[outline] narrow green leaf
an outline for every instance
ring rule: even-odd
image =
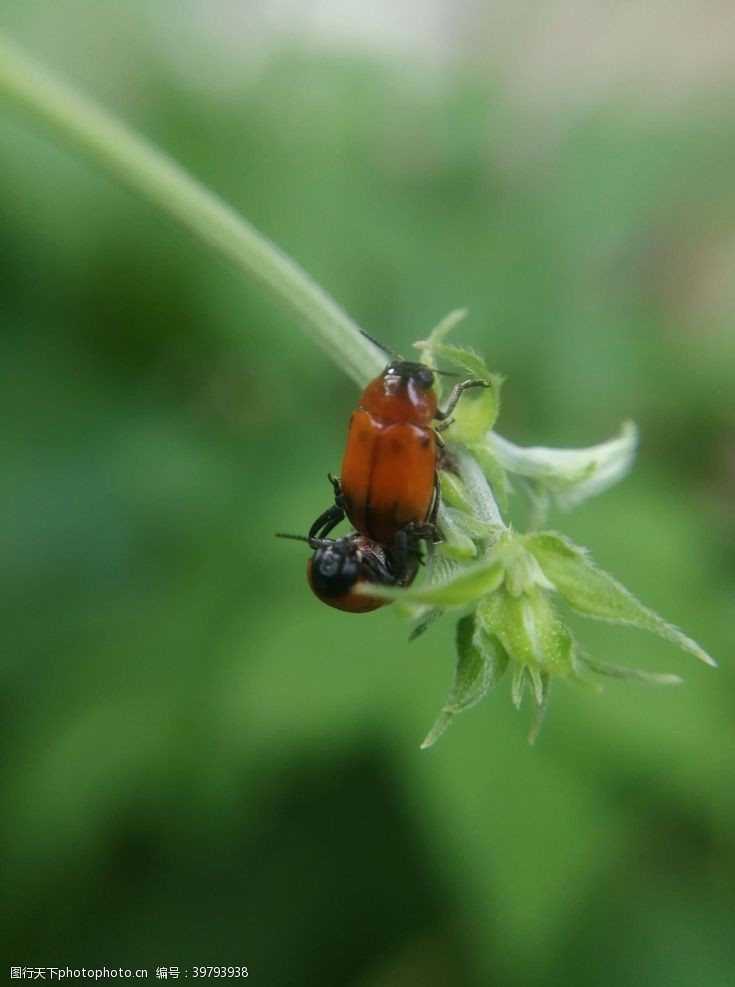
[[[690,653],[710,666],[716,667],[716,662],[693,640],[638,601],[621,583],[595,565],[584,550],[575,545],[563,536],[554,532],[543,532],[526,536],[526,545],[536,556],[545,573],[572,608],[580,614],[601,620],[629,625],[653,632]]]
[[[538,737],[548,706],[548,702],[550,690],[550,678],[548,674],[544,673],[538,673],[538,684],[534,683],[534,708],[531,726],[528,737],[528,741],[529,745],[533,745]]]
[[[474,641],[475,619],[473,614],[469,614],[458,621],[456,628],[456,643],[457,659],[454,683],[449,696],[443,707],[444,711],[455,714],[470,708],[482,699],[488,690],[488,663],[481,651],[477,648]]]
[[[459,308],[451,311],[432,329],[427,340],[414,343],[414,347],[422,351],[436,346],[442,343],[446,336],[463,321],[468,317],[468,311],[464,308]]]
[[[611,664],[594,658],[582,652],[578,652],[578,659],[580,664],[591,671],[611,678],[628,681],[637,681],[645,684],[660,685],[677,685],[683,682],[682,678],[676,674],[664,673],[655,673]]]
[[[543,689],[542,674],[536,666],[528,666],[528,676],[530,681],[534,702],[538,705],[542,705],[543,701]]]
[[[422,615],[416,618],[409,634],[408,641],[412,642],[425,633],[428,629],[443,613],[443,609],[435,607],[424,611]]]
[[[420,745],[420,749],[424,750],[429,748],[437,742],[446,730],[453,718],[452,713],[441,712],[437,718],[433,726]]]
[[[496,636],[488,633],[477,618],[475,618],[474,627],[473,643],[475,647],[483,656],[487,665],[486,672],[487,676],[486,691],[492,690],[498,683],[508,667],[509,661],[509,656]]]
[[[490,689],[494,687],[508,664],[508,658],[497,640],[477,631],[474,615],[467,615],[458,622],[456,630],[456,643],[457,657],[453,687],[435,723],[420,747],[426,748],[435,743],[446,729],[454,715],[467,710],[482,700]]]
[[[364,595],[376,596],[388,599],[405,599],[410,601],[438,606],[464,606],[488,594],[493,594],[503,580],[503,567],[499,561],[484,561],[464,568],[447,582],[403,589],[377,586],[373,584],[357,590]]]
[[[522,702],[523,694],[526,678],[526,666],[521,664],[517,664],[514,666],[511,690],[511,699],[516,709],[520,710]]]

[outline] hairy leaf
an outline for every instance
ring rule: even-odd
[[[621,583],[595,565],[585,551],[558,533],[544,532],[528,535],[525,540],[527,547],[534,553],[545,573],[565,600],[578,613],[601,620],[630,625],[653,632],[690,653],[707,664],[716,667],[716,662],[693,640],[638,601]]]
[[[446,729],[453,716],[470,708],[480,702],[500,678],[508,664],[508,657],[497,640],[481,632],[477,633],[474,615],[467,615],[458,622],[456,630],[456,640],[457,658],[454,681],[451,691],[435,723],[420,747],[426,748],[435,743]]]

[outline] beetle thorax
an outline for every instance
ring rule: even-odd
[[[364,391],[361,398],[361,407],[376,418],[387,423],[402,422],[419,425],[429,424],[434,417],[437,409],[437,402],[433,387],[433,374],[430,369],[421,364],[417,364],[401,361],[389,365],[382,374],[375,378]]]

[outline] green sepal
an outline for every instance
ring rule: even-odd
[[[651,685],[666,686],[682,684],[683,680],[679,675],[667,673],[657,673],[611,664],[594,658],[578,649],[575,657],[577,670],[581,672],[587,670],[611,678],[626,681],[632,681]]]
[[[465,711],[480,702],[497,683],[508,665],[508,657],[497,639],[476,626],[474,615],[470,614],[464,617],[458,622],[456,630],[456,645],[457,657],[453,687],[437,719],[421,745],[422,749],[432,746],[444,732],[455,715]]]
[[[531,725],[528,736],[528,742],[530,745],[534,744],[539,734],[548,706],[548,702],[550,691],[550,676],[546,673],[535,670],[538,680],[533,682],[534,705],[534,710]]]
[[[516,709],[520,710],[525,687],[528,686],[533,704],[533,714],[528,736],[529,745],[534,744],[539,734],[547,709],[550,690],[550,675],[535,665],[525,665],[517,664],[514,669],[511,690],[511,699]]]
[[[629,625],[654,632],[666,640],[689,652],[706,664],[716,667],[716,662],[693,640],[638,601],[626,588],[609,574],[597,567],[584,550],[556,532],[541,532],[525,536],[525,544],[538,560],[545,574],[572,609],[581,614],[600,620]]]
[[[445,510],[454,526],[453,530],[473,539],[496,542],[502,530],[498,525],[486,523],[477,519],[474,515],[447,507]],[[447,516],[440,513],[443,522]],[[473,552],[473,557],[478,553]]]
[[[522,542],[517,538],[506,535],[499,551],[501,557],[505,566],[505,587],[510,596],[519,597],[530,592],[536,586],[546,590],[553,590],[553,586],[545,575],[537,559],[522,546]]]
[[[442,736],[450,724],[453,718],[453,714],[442,711],[439,714],[432,727],[420,745],[420,749],[424,750],[433,746]]]
[[[504,587],[479,604],[477,611],[478,619],[485,630],[497,636],[504,648],[515,662],[523,666],[536,666],[549,675],[565,677],[573,675],[573,658],[575,645],[572,637],[559,618],[547,593],[541,587],[533,587],[521,596],[513,597]]]
[[[454,422],[451,433],[452,439],[466,443],[481,441],[487,431],[493,427],[498,416],[500,407],[500,391],[503,379],[500,375],[492,374],[481,356],[470,348],[444,344],[444,339],[467,315],[466,309],[457,309],[449,313],[431,332],[427,340],[418,342],[413,345],[421,351],[423,360],[434,368],[441,359],[448,361],[474,378],[486,380],[491,386],[478,391],[473,399],[460,401],[453,413]]]
[[[477,549],[471,536],[465,529],[462,520],[465,516],[471,521],[470,515],[461,514],[442,504],[439,511],[438,524],[442,539],[441,546],[441,553],[449,557],[461,561],[467,561],[477,557]]]
[[[496,374],[491,373],[484,360],[471,348],[440,344],[433,347],[433,352],[436,357],[443,359],[467,373],[471,378],[485,380],[490,386],[475,391],[475,396],[469,399],[464,395],[452,413],[454,420],[451,431],[451,437],[466,444],[481,442],[497,420],[500,408],[500,394],[503,378]]]
[[[435,354],[451,363],[473,377],[487,380],[493,376],[484,360],[475,350],[470,347],[439,343],[433,347]],[[497,377],[498,384],[502,383],[502,378]]]
[[[410,643],[415,640],[427,631],[430,626],[443,615],[443,608],[436,607],[428,609],[424,608],[419,616],[415,617],[408,639]]]
[[[440,470],[439,475],[441,499],[442,503],[464,512],[471,516],[473,512],[473,506],[467,495],[461,480],[456,474],[447,470]]]
[[[422,354],[422,361],[434,368],[437,362],[437,356],[434,349],[441,344],[446,336],[462,322],[467,317],[468,313],[466,309],[462,308],[450,311],[431,331],[427,339],[413,344]]]
[[[511,700],[516,709],[520,710],[522,702],[526,678],[526,666],[522,664],[515,664],[513,671],[511,690]]]

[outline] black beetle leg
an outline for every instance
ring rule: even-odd
[[[436,537],[436,531],[432,523],[423,523],[411,522],[397,532],[392,553],[395,567],[395,584],[401,586],[408,585],[412,582],[418,567],[423,561],[419,543],[422,539],[431,544]]]
[[[464,391],[470,388],[476,387],[491,388],[490,382],[479,378],[464,381],[455,385],[450,394],[449,400],[445,409],[438,409],[434,417],[441,421],[448,419],[458,402]]]
[[[336,506],[345,511],[345,497],[341,485],[340,478],[333,476],[330,472],[327,475],[334,491],[335,501]]]
[[[324,539],[345,517],[343,509],[335,504],[322,513],[315,521],[310,528],[308,536],[310,542],[314,539]]]
[[[434,540],[437,540],[436,535],[436,525],[440,503],[440,482],[438,473],[438,469],[434,475],[434,496],[432,505],[428,520],[429,525],[434,529]]]

